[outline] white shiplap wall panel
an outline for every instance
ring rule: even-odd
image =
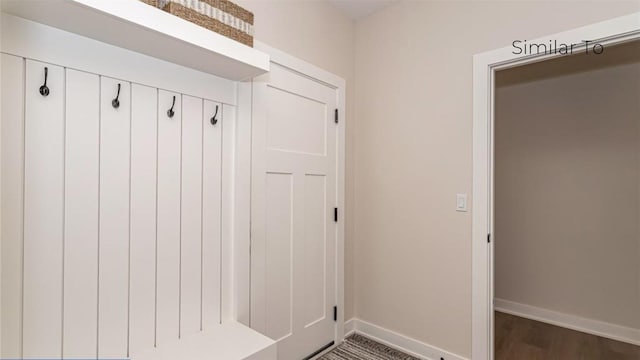
[[[25,165],[24,232],[24,261],[23,338],[23,357],[28,358],[55,358],[61,356],[62,336],[62,299],[64,181],[64,68],[27,60],[26,64],[25,97]],[[41,96],[38,90],[44,81],[44,67],[48,68],[48,85],[50,92],[48,96]]]
[[[156,246],[156,188],[157,156],[157,89],[136,84],[132,84],[131,147],[131,192],[130,267],[130,304],[129,341],[130,355],[153,347],[155,343],[155,294],[156,278],[155,274]]]
[[[205,99],[203,115],[205,119],[203,130],[203,241],[203,256],[202,313],[202,326],[205,331],[220,323],[221,295],[220,287],[221,267],[221,191],[222,185],[221,176],[222,124],[222,105]],[[213,126],[209,120],[216,112],[216,106],[218,110],[217,116],[218,122]]]
[[[158,134],[157,231],[157,289],[156,342],[158,346],[175,341],[179,338],[180,265],[181,187],[181,94],[160,90],[158,98]],[[169,118],[167,111],[172,107],[172,100],[175,95],[174,116]]]
[[[202,249],[202,161],[203,99],[187,96],[182,96],[182,179],[181,226],[181,262],[180,333],[181,337],[199,332],[201,328],[201,321]]]
[[[231,251],[230,243],[222,247],[223,223],[232,219],[222,217],[223,201],[223,112],[230,120],[228,135],[233,136],[233,111],[225,111],[220,103],[119,80],[3,54],[2,192],[3,196],[2,357],[31,359],[42,358],[125,358],[158,345],[173,343],[180,337],[218,326],[221,320],[222,286],[221,250]],[[44,83],[44,66],[48,68],[49,97],[40,95],[37,89]],[[174,95],[176,99],[173,118],[166,116]],[[119,83],[121,87],[118,108],[112,106]],[[229,172],[233,163],[233,150],[230,142],[228,167]],[[216,125],[209,122],[217,108]],[[232,183],[226,182],[227,190],[232,191]]]
[[[102,77],[100,103],[101,114],[100,153],[100,227],[99,250],[98,354],[100,358],[123,358],[127,356],[128,333],[128,321],[129,239],[130,133],[130,84],[123,81]],[[119,99],[121,105],[117,109],[112,106],[112,100],[116,97],[118,83],[121,87]]]
[[[2,245],[2,276],[0,282],[2,286],[2,304],[0,320],[2,324],[0,358],[21,358],[22,312],[22,267],[23,223],[23,171],[24,149],[24,58],[2,54],[1,64],[2,108],[1,139],[2,189],[2,223],[1,227]]]
[[[224,104],[221,108],[223,121],[221,126],[222,138],[221,142],[222,146],[220,151],[222,155],[221,172],[221,188],[219,192],[221,196],[221,255],[216,260],[220,262],[221,274],[221,281],[220,288],[226,290],[221,292],[221,322],[235,321],[234,306],[235,292],[233,268],[234,267],[233,246],[233,241],[234,237],[233,228],[234,198],[233,196],[235,187],[234,172],[236,157],[235,151],[236,127],[236,107]]]
[[[96,358],[97,352],[98,248],[99,160],[99,77],[93,74],[67,69],[65,107],[66,114],[65,145],[65,209],[64,270],[63,357],[81,359]]]

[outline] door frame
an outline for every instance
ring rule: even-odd
[[[487,237],[494,233],[494,137],[495,75],[496,71],[552,59],[563,55],[552,50],[539,54],[513,54],[514,47],[510,46],[474,55],[473,63],[473,193],[472,198],[474,210],[472,216],[472,360],[488,360],[494,358],[494,326],[493,322],[494,274],[494,240]],[[528,43],[552,44],[578,44],[573,48],[574,54],[586,52],[584,40],[589,39],[590,50],[596,42],[605,47],[640,39],[640,12],[624,16],[528,41]]]
[[[339,115],[337,142],[336,196],[339,213],[335,248],[336,252],[335,285],[336,303],[338,307],[337,318],[334,335],[334,345],[330,349],[341,343],[344,337],[344,241],[346,215],[345,206],[345,158],[346,120],[345,112],[346,104],[346,81],[338,76],[277,49],[260,42],[256,41],[255,48],[264,52],[270,56],[270,63],[289,69],[303,76],[331,87],[337,91],[337,100],[336,104]],[[236,244],[243,250],[236,253],[236,281],[236,314],[238,321],[250,326],[251,322],[251,269],[250,249],[251,245],[250,232],[251,194],[243,191],[249,198],[239,199],[243,218],[248,217],[247,221],[242,221],[242,229],[237,229]],[[252,112],[258,109],[252,109],[253,93],[251,82],[239,83],[238,100],[239,105],[238,124],[242,140],[237,149],[247,153],[241,154],[237,157],[240,161],[243,183],[237,184],[244,188],[248,186],[250,191],[251,168],[251,121],[257,116]]]

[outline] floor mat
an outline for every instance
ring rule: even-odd
[[[353,334],[346,338],[344,342],[333,350],[319,358],[318,360],[419,360],[419,359],[384,345],[358,334]]]

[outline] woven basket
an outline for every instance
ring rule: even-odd
[[[159,2],[162,9],[172,14],[244,44],[253,47],[253,27],[254,17],[252,13],[229,1],[225,0],[204,0],[196,1],[194,0],[184,1],[167,0]],[[197,6],[199,10],[205,8],[204,4],[206,4],[215,11],[220,19],[224,19],[226,23],[217,18],[206,15],[201,12],[186,6],[182,3],[188,3],[193,6]]]
[[[143,2],[154,7],[158,7],[158,0],[140,0]]]

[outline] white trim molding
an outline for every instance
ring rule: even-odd
[[[636,329],[623,326],[554,311],[534,306],[501,299],[495,299],[494,304],[495,310],[501,312],[570,329],[631,344],[640,346],[640,329]]]
[[[1,52],[8,54],[28,58],[68,68],[110,77],[117,79],[126,79],[130,82],[212,100],[230,105],[236,105],[236,82],[213,75],[158,59],[52,27],[1,12],[2,24],[0,31]]]
[[[269,57],[260,51],[186,20],[136,0],[121,0],[115,1],[93,0],[39,1],[4,0],[0,2],[0,10],[5,13],[72,33],[84,38],[89,38],[166,62],[179,65],[234,81],[246,80],[269,71]],[[42,42],[49,46],[41,50],[45,53],[63,54],[67,47],[65,43],[51,42],[48,37],[41,38],[28,32],[29,43]],[[90,61],[99,54],[92,54],[90,48],[80,48],[76,49],[72,47],[73,52],[67,56],[78,56],[77,62]],[[120,66],[130,68],[131,72],[145,72],[144,66],[115,60]],[[101,61],[113,61],[111,57]],[[164,75],[171,76],[170,71]]]
[[[447,360],[469,360],[461,355],[455,354],[437,347],[406,336],[374,324],[355,318],[351,318],[344,324],[345,334],[350,335],[354,333],[362,335],[375,341],[418,358],[426,360],[439,360],[443,358]]]
[[[605,47],[640,39],[640,12],[624,16],[532,40],[528,43],[549,44],[549,48],[539,54],[514,54],[514,48],[509,46],[475,55],[473,59],[473,181],[472,202],[473,206],[472,219],[472,359],[477,360],[491,360],[494,356],[493,300],[494,294],[494,241],[487,241],[489,234],[494,234],[494,204],[493,200],[494,186],[494,107],[494,79],[496,71],[564,56],[559,50],[562,44],[575,44],[571,49],[576,52],[585,50],[585,38],[592,44],[598,44]]]
[[[358,321],[357,319],[352,317],[344,323],[344,333],[345,338],[355,333],[356,322]]]

